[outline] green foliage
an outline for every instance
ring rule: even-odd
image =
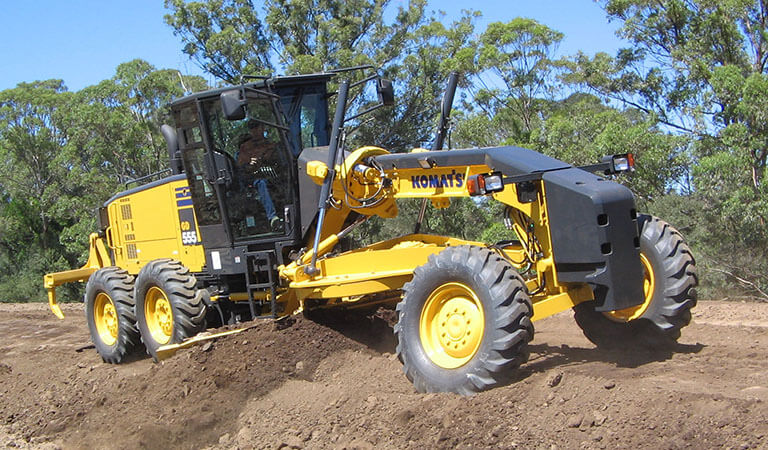
[[[167,168],[167,152],[164,141],[159,133],[159,125],[171,122],[166,105],[173,99],[184,94],[178,72],[171,70],[157,70],[145,61],[135,60],[118,66],[115,76],[96,85],[88,87],[77,93],[77,102],[73,105],[71,119],[77,122],[76,133],[72,134],[69,142],[72,153],[71,157],[80,159],[86,167],[98,167],[98,172],[110,179],[123,182]],[[184,84],[188,89],[199,90],[206,88],[205,82],[198,77],[184,77]]]
[[[0,301],[43,300],[42,275],[48,272],[66,270],[82,265],[87,254],[89,234],[95,230],[94,209],[122,188],[125,181],[157,171],[167,166],[167,151],[159,132],[159,125],[170,120],[164,105],[184,93],[178,73],[170,70],[158,70],[140,59],[119,65],[113,78],[77,92],[69,92],[60,80],[24,83],[0,93]],[[198,90],[207,87],[200,77],[184,77],[184,85]],[[74,285],[63,288],[63,298],[77,299],[80,287]]]
[[[743,0],[600,0],[609,19],[621,22],[621,34],[631,44],[613,56],[603,53],[560,58],[557,53],[563,34],[527,17],[492,23],[479,33],[474,29],[479,12],[468,11],[450,24],[441,15],[428,12],[425,0],[264,0],[164,0],[168,11],[165,19],[185,46],[185,53],[223,83],[239,83],[243,74],[304,73],[369,64],[396,82],[396,104],[348,124],[346,146],[378,145],[396,152],[429,145],[436,127],[439,102],[448,72],[456,70],[463,74],[449,142],[454,147],[521,145],[576,165],[594,164],[604,155],[634,152],[638,168],[633,175],[617,179],[635,191],[640,208],[668,220],[685,234],[697,257],[704,295],[753,296],[767,298],[768,196],[764,171],[768,154],[768,14],[762,2]],[[76,267],[85,261],[88,234],[96,228],[92,210],[122,188],[125,181],[166,168],[167,155],[158,125],[170,122],[166,104],[186,91],[206,89],[205,81],[135,60],[117,66],[115,76],[77,92],[69,92],[59,79],[26,83],[0,93],[0,301],[43,300],[42,273]],[[484,199],[458,199],[445,209],[428,208],[421,231],[492,243],[512,238],[501,222],[502,206]],[[400,215],[394,219],[369,221],[350,239],[355,246],[411,232],[422,201],[399,201]],[[351,109],[358,111],[371,105],[371,89],[358,88],[352,92]],[[62,297],[78,298],[83,287],[68,286]]]
[[[564,35],[529,18],[516,18],[509,22],[494,22],[479,36],[474,70],[469,71],[478,81],[478,87],[474,95],[475,105],[490,118],[488,123],[502,142],[509,144],[527,144],[533,131],[541,120],[537,114],[556,92],[555,75],[560,64],[553,58]],[[483,133],[475,131],[471,140],[476,140]],[[478,125],[483,125],[482,121],[473,125],[479,131]]]
[[[449,70],[466,68],[473,52],[469,45],[474,14],[469,13],[448,27],[426,13],[426,0],[413,0],[400,7],[390,0],[266,0],[260,9],[250,0],[214,0],[187,2],[183,0],[165,0],[170,11],[165,20],[186,45],[185,52],[200,63],[201,67],[224,82],[237,83],[243,75],[271,73],[276,70],[291,74],[312,73],[352,66],[373,65],[400,86],[396,105],[369,116],[351,127],[350,145],[375,144],[402,152],[428,140],[434,127],[436,104],[440,95],[443,82]],[[352,91],[351,108],[364,108],[370,103],[362,89]],[[351,75],[358,79],[364,76],[358,72]]]
[[[768,138],[766,121],[768,82],[765,72],[768,55],[766,48],[768,13],[763,2],[744,0],[711,1],[705,0],[655,2],[647,0],[603,0],[602,4],[610,18],[622,23],[621,34],[633,45],[614,56],[600,54],[590,57],[581,53],[570,59],[564,80],[587,88],[603,97],[643,111],[683,138],[678,155],[683,164],[681,173],[671,173],[689,199],[703,205],[692,212],[695,219],[710,228],[710,233],[695,234],[692,245],[709,258],[703,278],[708,279],[726,279],[756,296],[767,298],[764,288],[768,282],[763,270],[751,270],[745,263],[745,255],[765,253],[768,243],[765,221],[768,217],[765,172]],[[668,205],[667,199],[655,197],[656,207]],[[666,216],[675,212],[661,208]]]
[[[238,81],[241,74],[263,74],[270,71],[271,65],[267,51],[270,46],[270,42],[250,0],[218,0],[206,2],[186,2],[182,0],[166,0],[165,4],[171,11],[165,18],[166,22],[171,25],[185,46],[184,51],[200,64],[205,70],[220,79],[233,83]]]
[[[436,209],[428,205],[421,228],[420,233],[444,235],[464,239],[491,243],[514,238],[514,233],[506,229],[501,222],[504,206],[496,202],[491,202],[487,199],[457,198],[451,200],[449,207]],[[390,219],[373,218],[362,226],[353,234],[352,243],[353,247],[371,244],[378,241],[394,238],[414,231],[415,226],[422,201],[414,199],[402,199],[397,202],[399,210],[399,214],[396,218]]]

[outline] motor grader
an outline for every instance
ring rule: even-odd
[[[353,69],[326,73],[253,79],[243,84],[189,95],[170,104],[174,125],[161,128],[169,150],[169,172],[112,196],[98,211],[98,230],[90,235],[89,257],[83,268],[44,275],[51,310],[62,319],[54,288],[66,282],[85,281],[85,314],[95,348],[104,361],[118,364],[131,352],[143,347],[157,360],[206,337],[196,336],[206,328],[327,309],[397,308],[397,353],[407,377],[420,392],[451,391],[467,395],[505,383],[527,359],[535,321],[574,308],[576,321],[593,343],[631,351],[646,344],[673,343],[690,320],[697,281],[694,258],[680,234],[666,222],[637,212],[632,192],[610,178],[633,167],[631,154],[612,156],[593,166],[578,168],[533,151],[512,146],[441,151],[455,83],[453,78],[443,103],[441,123],[433,149],[394,153],[372,145],[350,150],[345,146],[345,124],[378,107],[394,103],[393,85],[375,74],[353,83]],[[392,218],[398,215],[398,199],[418,199],[442,209],[459,197],[487,198],[506,205],[502,219],[509,230],[509,239],[494,244],[419,233],[424,208],[416,220],[415,233],[342,252],[338,242],[370,217]],[[352,115],[347,111],[351,89],[372,91],[375,84],[379,100],[369,109]],[[336,104],[331,121],[329,98]]]

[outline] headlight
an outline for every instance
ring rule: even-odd
[[[468,191],[471,196],[482,195],[501,191],[505,188],[501,174],[495,173],[494,174],[486,175],[481,174],[470,176],[467,180],[467,187]]]

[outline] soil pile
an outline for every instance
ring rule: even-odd
[[[586,341],[568,313],[537,322],[530,362],[521,368],[514,383],[469,398],[448,394],[417,394],[404,376],[393,350],[392,314],[369,317],[345,317],[320,324],[300,317],[285,323],[258,322],[244,332],[186,350],[158,365],[141,354],[121,366],[104,364],[90,345],[81,305],[65,305],[66,320],[60,322],[41,304],[15,305],[0,304],[4,319],[0,325],[0,446],[67,448],[461,448],[469,447],[519,448],[675,448],[700,447],[765,448],[768,441],[768,304],[701,302],[678,347],[668,352],[600,351]]]

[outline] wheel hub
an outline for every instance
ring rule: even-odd
[[[145,315],[147,326],[153,339],[160,344],[167,344],[171,339],[173,332],[173,327],[174,323],[172,307],[166,295],[160,288],[153,286],[148,291],[145,298]]]
[[[109,346],[113,346],[117,342],[119,321],[117,312],[114,304],[111,298],[104,292],[98,293],[94,302],[94,321],[99,337],[103,343]]]
[[[468,362],[477,352],[484,330],[484,315],[480,301],[470,288],[460,283],[447,283],[434,290],[425,303],[420,322],[420,334],[422,345],[430,359],[439,366],[445,368],[457,368]]]

